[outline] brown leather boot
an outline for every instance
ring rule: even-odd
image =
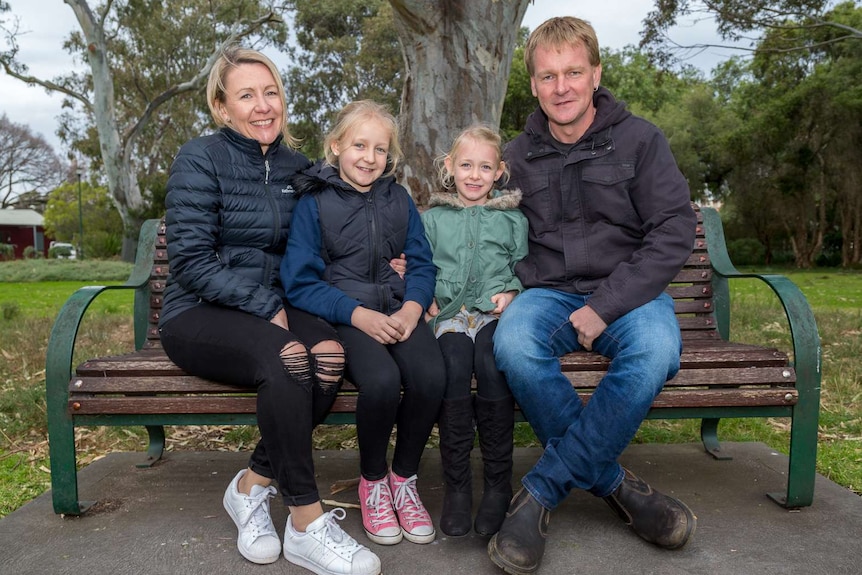
[[[529,575],[538,570],[544,552],[549,522],[549,511],[545,508],[525,489],[521,488],[512,501],[502,525],[499,530],[489,541],[488,552],[490,559],[499,567],[511,575]]]
[[[621,484],[611,495],[604,498],[607,503],[634,532],[646,541],[667,549],[675,549],[683,547],[695,532],[696,524],[696,517],[686,505],[677,499],[658,492],[628,470],[624,468],[625,476]]]

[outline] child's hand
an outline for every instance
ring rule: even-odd
[[[518,293],[514,291],[510,291],[508,292],[502,292],[493,296],[490,298],[491,302],[495,304],[496,307],[490,313],[500,315],[513,300]]]
[[[404,329],[400,322],[392,317],[373,310],[358,306],[354,310],[351,316],[351,324],[382,344],[393,344],[400,340]]]
[[[401,308],[389,317],[401,326],[401,334],[398,341],[406,341],[410,336],[417,325],[423,314],[423,308],[417,302],[411,301],[406,301]]]
[[[430,321],[439,314],[439,309],[436,302],[436,297],[432,302],[425,314],[424,318],[426,322]]]

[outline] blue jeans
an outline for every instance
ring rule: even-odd
[[[665,293],[614,321],[593,343],[593,350],[611,359],[609,369],[587,404],[583,403],[567,377],[562,374],[558,358],[568,352],[582,349],[577,340],[577,334],[568,319],[570,314],[588,303],[590,295],[578,295],[545,288],[532,288],[518,296],[502,315],[495,336],[495,356],[499,369],[504,372],[515,399],[544,447],[544,454],[522,480],[524,486],[545,508],[552,509],[564,500],[573,488],[584,489],[599,497],[609,496],[622,481],[624,473],[617,460],[634,436],[646,416],[655,397],[679,369],[681,337],[672,299]]]

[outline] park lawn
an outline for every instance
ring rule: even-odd
[[[764,274],[776,273],[785,276],[798,286],[814,310],[862,309],[862,273],[855,271],[845,271],[832,269],[792,270],[756,270],[757,273]],[[762,281],[752,278],[734,279],[730,281],[734,301],[742,302],[772,297],[771,289]]]
[[[92,282],[72,281],[42,281],[17,283],[0,282],[0,302],[4,316],[11,314],[34,318],[41,317],[55,317],[64,303],[78,288],[90,285],[118,285],[122,283],[118,281]],[[131,315],[134,290],[110,290],[96,298],[88,313],[117,314]]]

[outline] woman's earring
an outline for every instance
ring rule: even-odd
[[[593,89],[594,93],[595,92],[598,90],[598,86],[595,86]]]

